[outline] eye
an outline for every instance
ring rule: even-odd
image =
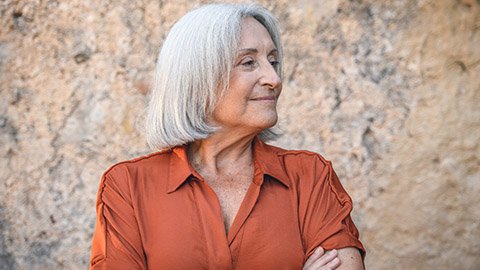
[[[239,63],[243,66],[248,67],[252,68],[250,67],[255,67],[257,65],[257,61],[251,58],[247,58],[241,61],[243,62]]]
[[[274,66],[275,69],[278,68],[279,64],[280,64],[279,61],[275,60],[271,60],[269,61],[273,68]]]

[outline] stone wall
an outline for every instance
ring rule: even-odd
[[[273,144],[289,148],[303,148],[319,152],[332,161],[340,178],[355,201],[354,218],[367,249],[367,269],[480,269],[480,24],[480,1],[470,0],[340,0],[318,1],[295,0],[265,1],[259,2],[278,16],[282,25],[286,56],[284,88],[280,102],[281,126],[285,134]],[[101,173],[113,163],[149,152],[142,135],[142,114],[151,82],[157,53],[169,28],[183,13],[207,1],[104,1],[4,0],[0,5],[0,269],[83,269],[87,268],[95,214],[94,202]]]

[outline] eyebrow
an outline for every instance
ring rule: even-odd
[[[241,54],[256,53],[254,54],[258,53],[258,50],[254,48],[242,48],[237,51]],[[273,53],[277,53],[279,51],[275,48],[273,49],[268,53],[269,55]]]

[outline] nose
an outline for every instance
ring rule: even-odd
[[[271,90],[277,89],[281,90],[282,85],[282,81],[277,71],[268,60],[266,63],[264,64],[261,72],[262,72],[260,80],[261,85],[266,87]]]

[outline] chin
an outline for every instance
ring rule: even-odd
[[[266,117],[261,119],[257,119],[257,125],[254,126],[257,126],[262,130],[273,127],[277,123],[278,119],[278,118],[275,114],[275,117]]]

